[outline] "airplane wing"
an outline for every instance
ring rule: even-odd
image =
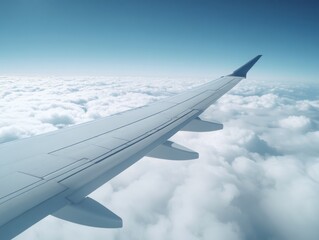
[[[202,120],[199,116],[207,108],[244,78],[251,67],[257,62],[262,55],[258,55],[233,73],[180,94],[155,103],[100,119],[37,136],[6,143],[0,145],[0,239],[11,239],[49,214],[65,220],[89,226],[111,228],[122,227],[122,219],[87,195],[145,156],[176,160],[184,160],[198,158],[198,153],[168,140],[172,136],[180,130],[189,131],[214,131],[222,128],[222,124]]]

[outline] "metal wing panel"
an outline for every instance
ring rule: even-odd
[[[12,172],[14,173],[8,175],[1,178],[0,179],[0,190],[1,188],[0,197],[0,203],[7,196],[27,187],[41,180],[41,179],[28,175],[18,172]]]
[[[83,158],[77,159],[66,157],[62,157],[56,156],[49,154],[43,154],[36,156],[25,161],[25,167],[21,168],[20,168],[23,173],[43,179],[48,179],[54,174],[56,175],[69,170],[83,164],[84,163],[88,161],[88,159]]]
[[[79,160],[84,159],[88,161],[90,161],[100,157],[106,154],[111,150],[106,148],[89,144],[84,141],[84,142],[61,149],[50,153],[50,155],[56,156],[63,159],[66,158],[70,158],[75,160]]]

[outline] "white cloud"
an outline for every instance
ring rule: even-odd
[[[318,121],[319,99],[297,97],[299,89],[274,83],[261,83],[245,80],[232,91],[204,113],[205,118],[218,120],[224,123],[224,130],[210,133],[198,133],[180,132],[171,139],[199,152],[201,157],[197,160],[184,162],[177,162],[146,158],[138,162],[92,194],[92,196],[123,218],[124,228],[116,230],[112,229],[99,229],[76,225],[52,217],[48,217],[21,234],[16,239],[199,239],[317,239],[319,230],[316,226],[319,220],[319,173],[318,154],[319,138]],[[152,102],[181,91],[189,86],[200,84],[203,80],[166,79],[120,78],[91,78],[2,78],[0,108],[3,116],[0,122],[0,138],[2,142],[38,134],[65,126],[91,120]]]
[[[290,116],[288,117],[283,119],[279,121],[279,126],[283,128],[287,128],[293,130],[305,130],[310,127],[311,122],[310,119],[304,116]]]

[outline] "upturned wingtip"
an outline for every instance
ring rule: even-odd
[[[248,62],[236,70],[231,74],[229,75],[231,76],[244,77],[245,79],[248,72],[253,66],[260,58],[263,55],[258,55],[252,59]]]

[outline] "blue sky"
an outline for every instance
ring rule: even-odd
[[[243,63],[258,54],[263,54],[262,64],[258,63],[253,76],[273,80],[288,80],[315,81],[319,64],[319,33],[318,29],[319,15],[319,4],[314,1],[167,1],[134,1],[122,0],[112,1],[92,0],[88,1],[36,0],[5,0],[0,2],[0,75],[31,75],[35,74],[56,75],[136,75],[214,77],[229,73]]]

